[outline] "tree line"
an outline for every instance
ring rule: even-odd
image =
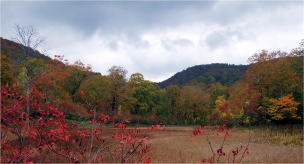
[[[231,84],[227,85],[214,81],[206,83],[198,80],[182,85],[170,85],[161,89],[158,84],[145,79],[141,73],[134,73],[127,79],[127,70],[119,66],[114,66],[109,69],[107,75],[92,72],[91,67],[79,61],[71,64],[60,55],[56,55],[54,59],[40,58],[28,55],[20,61],[15,61],[8,56],[19,47],[13,49],[8,46],[1,46],[1,86],[16,86],[26,95],[31,95],[29,87],[35,87],[46,96],[46,101],[57,107],[67,115],[67,119],[82,121],[88,120],[90,111],[109,114],[114,121],[128,120],[132,123],[154,124],[158,123],[169,124],[200,124],[209,125],[223,123],[230,125],[252,125],[272,123],[286,124],[291,123],[300,123],[303,117],[303,45],[288,52],[275,51],[271,52],[263,50],[255,54],[248,60],[250,64],[245,71],[244,77]],[[28,109],[29,114],[35,115]]]

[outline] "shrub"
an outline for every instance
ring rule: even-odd
[[[224,150],[225,142],[227,138],[232,136],[232,133],[227,129],[228,128],[224,125],[220,126],[215,126],[215,128],[210,131],[205,130],[205,126],[201,126],[196,128],[192,131],[193,134],[192,139],[196,138],[201,135],[205,136],[205,138],[209,146],[211,153],[210,157],[204,158],[199,162],[204,163],[215,163],[213,162],[219,163],[222,158],[227,163],[233,162],[231,163],[233,163],[242,161],[245,155],[249,154],[249,148],[250,136],[248,141],[249,142],[245,145],[236,146],[232,149],[230,151],[226,151]],[[222,142],[218,148],[215,148],[213,144],[210,139],[211,136],[220,136],[223,138]]]
[[[114,162],[130,163],[131,162],[149,162],[152,160],[146,155],[150,150],[150,146],[148,142],[147,132],[155,130],[161,130],[160,126],[153,126],[149,129],[141,130],[137,128],[126,128],[126,122],[115,123],[111,123],[116,130],[108,137],[110,135],[105,135],[106,129],[103,124],[110,122],[110,117],[105,114],[99,114],[93,113],[93,118],[90,122],[91,126],[89,128],[81,127],[76,124],[66,122],[64,113],[52,105],[45,103],[45,96],[33,87],[31,97],[22,96],[16,88],[2,88],[1,90],[1,131],[1,162],[7,163],[52,162],[65,162],[82,163],[103,162],[107,160]],[[37,114],[32,116],[25,112],[27,99],[31,99],[31,111]],[[90,116],[93,112],[89,112]]]

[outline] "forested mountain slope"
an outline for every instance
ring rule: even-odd
[[[220,84],[225,85],[231,85],[238,80],[240,80],[245,71],[248,66],[246,65],[238,65],[224,64],[214,63],[216,64],[199,65],[187,68],[187,69],[177,73],[175,75],[164,81],[159,83],[159,86],[163,88],[167,87],[169,85],[183,85],[188,84],[194,82],[204,83],[208,84],[216,82],[222,83]]]
[[[29,53],[28,52],[29,57],[32,57],[44,60],[45,61],[47,61],[51,58],[43,54],[36,50],[30,49],[32,48],[24,47],[24,46],[15,42],[2,38],[0,38],[1,40],[1,55],[3,55],[7,57],[11,62],[15,62],[19,63],[23,61],[28,57],[24,55],[23,51],[25,51],[22,49],[26,48]]]
[[[37,51],[29,49],[31,53],[25,54],[21,45],[5,39],[1,39],[1,87],[11,89],[17,87],[21,94],[27,93],[31,96],[31,89],[36,89],[45,95],[45,100],[65,113],[67,119],[82,121],[89,120],[92,108],[99,114],[104,113],[109,114],[114,121],[129,120],[133,123],[141,123],[152,124],[156,123],[175,124],[209,124],[250,125],[276,123],[285,124],[302,122],[303,114],[303,48],[296,48],[290,52],[272,51],[274,52],[261,51],[253,55],[250,59],[251,65],[212,64],[195,66],[178,73],[166,81],[157,84],[145,79],[141,73],[134,73],[127,79],[127,70],[116,65],[110,68],[107,75],[92,72],[91,68],[81,62],[69,63],[58,54],[53,60]],[[36,114],[27,112],[33,116]]]

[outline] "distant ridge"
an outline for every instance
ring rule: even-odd
[[[249,66],[245,65],[221,64],[222,63],[220,63],[212,63],[214,64],[198,65],[187,68],[187,69],[177,73],[168,79],[163,81],[157,84],[162,88],[164,88],[170,85],[178,85],[182,86],[191,83],[195,82],[199,82],[208,84],[209,83],[218,82],[222,84],[223,85],[230,85],[242,78],[242,76],[247,68]]]
[[[27,56],[25,56],[23,52],[23,48],[24,46],[13,41],[0,37],[1,43],[1,55],[8,57],[11,62],[20,63],[26,59],[28,57],[32,57],[41,59],[45,61],[47,61],[51,59],[51,58],[43,54],[36,50],[32,50],[34,49],[27,47],[25,48],[29,49],[29,55]]]

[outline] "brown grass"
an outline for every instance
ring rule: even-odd
[[[190,138],[193,127],[169,127],[165,130],[161,131],[150,134],[151,140],[152,150],[150,155],[152,158],[153,162],[157,163],[159,162],[164,163],[168,162],[172,163],[197,162],[202,159],[210,156],[211,152],[207,143],[203,135],[195,139]],[[259,162],[274,163],[303,163],[303,147],[300,145],[291,145],[287,146],[279,144],[275,144],[256,141],[254,143],[250,143],[249,148],[250,155],[245,156],[242,162],[246,162],[255,163]],[[245,145],[248,141],[249,131],[245,129],[233,129],[233,136],[228,138],[225,144],[224,149],[225,151],[230,150],[235,147],[241,144]],[[215,147],[219,147],[222,140],[223,139],[217,136],[213,136],[211,140]],[[251,132],[253,141],[257,137],[257,133]],[[226,161],[220,161],[223,162],[228,162]]]
[[[206,141],[205,136],[200,136],[194,139],[191,138],[193,127],[166,127],[165,130],[149,132],[147,133],[150,139],[151,151],[148,155],[152,160],[153,163],[188,163],[199,162],[201,159],[210,157],[211,153],[208,143]],[[269,134],[269,128],[262,129],[255,129],[250,131],[251,136],[251,141],[249,147],[249,155],[246,155],[242,162],[245,163],[303,163],[303,131],[301,130],[295,132],[291,135],[284,133],[280,133],[275,130],[271,130],[273,134]],[[224,151],[226,152],[237,146],[244,145],[248,142],[249,130],[244,128],[239,128],[231,130],[233,135],[227,139],[224,146]],[[47,150],[46,150],[36,154],[36,161],[50,162],[52,163],[61,162],[69,162],[65,159],[59,158]],[[222,137],[216,136],[211,136],[210,139],[213,144],[214,148],[219,148],[222,141]],[[118,129],[110,128],[106,128],[104,132],[104,137],[109,137]],[[292,144],[280,144],[284,141],[292,136]],[[226,159],[219,162],[227,162]],[[104,162],[112,162],[111,160],[107,160]],[[276,138],[277,135],[279,139]]]

